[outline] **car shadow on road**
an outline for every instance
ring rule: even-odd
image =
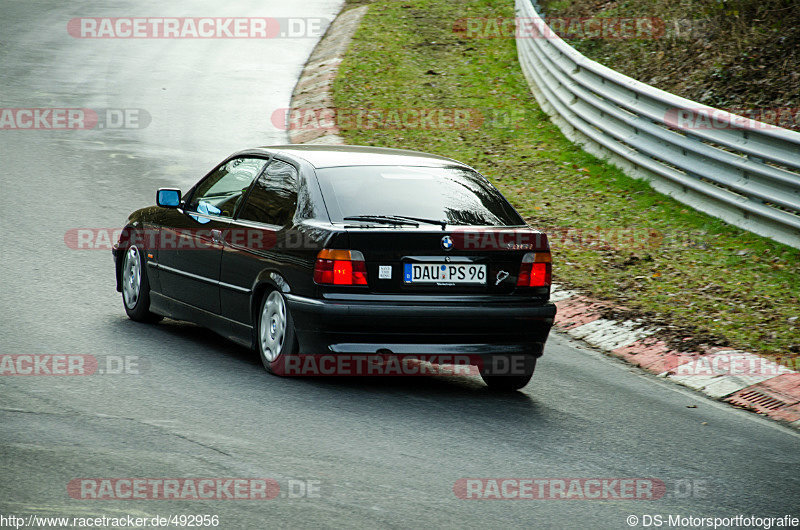
[[[356,388],[375,394],[389,395],[405,392],[413,392],[420,396],[437,397],[468,398],[485,401],[506,401],[518,403],[526,403],[532,401],[530,396],[520,391],[512,392],[498,392],[490,390],[480,379],[478,375],[408,375],[406,376],[323,376],[305,377],[299,378],[324,388],[337,389],[349,389]]]
[[[357,411],[363,420],[391,426],[396,420],[423,426],[437,425],[441,428],[462,429],[471,424],[476,439],[490,443],[499,431],[510,433],[554,432],[565,419],[559,413],[533,395],[536,389],[536,375],[528,386],[519,391],[502,393],[493,391],[486,387],[479,376],[381,376],[345,377],[339,376],[288,378],[271,377],[266,383],[280,385],[282,390],[289,388],[289,394],[299,393],[313,398],[317,408],[327,408],[340,415],[342,410]]]
[[[504,416],[535,416],[547,409],[530,394],[536,387],[536,375],[527,387],[515,392],[497,392],[488,388],[473,369],[474,374],[385,376],[316,376],[278,377],[266,373],[257,354],[249,349],[236,344],[212,331],[190,323],[166,319],[156,325],[147,325],[148,333],[145,339],[160,349],[171,346],[182,349],[181,356],[191,355],[195,360],[200,357],[213,362],[233,362],[249,373],[248,380],[252,383],[252,374],[263,375],[263,379],[258,378],[256,384],[263,384],[265,390],[274,390],[277,386],[286,399],[311,395],[322,403],[335,399],[340,406],[356,400],[363,405],[364,401],[379,402],[389,400],[407,405],[424,402],[435,404],[435,408],[470,407],[474,414],[477,409],[488,415],[502,410]],[[121,318],[113,324],[121,333],[139,335],[138,327],[143,325]]]
[[[146,350],[150,346],[155,346],[159,349],[170,347],[185,349],[187,354],[201,354],[205,356],[214,356],[225,355],[227,359],[239,360],[246,364],[256,366],[263,369],[259,358],[254,352],[208,329],[189,322],[165,319],[155,324],[146,324],[134,322],[124,317],[114,320],[110,323],[116,333],[137,337],[142,341],[142,348]]]

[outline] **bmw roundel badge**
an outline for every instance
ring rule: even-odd
[[[448,251],[452,249],[454,245],[454,244],[450,236],[443,236],[441,240],[441,245],[444,250]]]

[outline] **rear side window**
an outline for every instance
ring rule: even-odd
[[[293,165],[275,159],[256,182],[238,218],[241,219],[274,225],[285,226],[292,221],[297,205],[298,172]]]
[[[446,221],[452,225],[503,226],[519,226],[525,224],[519,215],[500,193],[481,175],[473,171],[456,167],[444,168],[397,166],[351,166],[321,169],[316,170],[332,222],[340,222],[345,217],[364,215],[399,215]]]

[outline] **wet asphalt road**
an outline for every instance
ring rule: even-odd
[[[254,354],[192,325],[168,320],[152,327],[127,320],[114,285],[110,251],[69,249],[63,235],[73,228],[121,226],[130,211],[152,203],[157,186],[188,187],[221,158],[240,148],[286,141],[269,119],[273,111],[287,106],[292,87],[316,39],[228,40],[79,40],[67,35],[66,22],[76,16],[296,16],[333,18],[340,1],[215,3],[203,0],[182,7],[155,2],[75,3],[1,0],[0,52],[2,107],[144,108],[153,120],[144,130],[0,131],[2,267],[0,274],[0,334],[3,354],[83,354],[137,358],[141,373],[76,377],[0,377],[0,515],[123,515],[218,514],[223,529],[309,526],[626,528],[627,515],[737,516],[797,514],[800,459],[797,433],[651,377],[555,334],[530,386],[510,397],[490,394],[477,377],[280,379],[267,375]],[[290,481],[319,481],[319,497],[254,501],[89,501],[70,498],[65,485],[80,477],[270,477],[286,488]],[[464,477],[608,478],[653,476],[667,484],[665,498],[649,501],[466,501],[454,496],[453,483]]]

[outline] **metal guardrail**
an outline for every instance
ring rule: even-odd
[[[593,154],[609,160],[631,176],[648,180],[653,188],[699,210],[736,226],[800,249],[800,133],[761,123],[679,97],[623,75],[585,57],[557,36],[546,24],[530,0],[516,0],[517,32],[516,42],[521,67],[538,102],[567,137]],[[709,127],[695,125],[710,123],[702,117],[714,117]]]

